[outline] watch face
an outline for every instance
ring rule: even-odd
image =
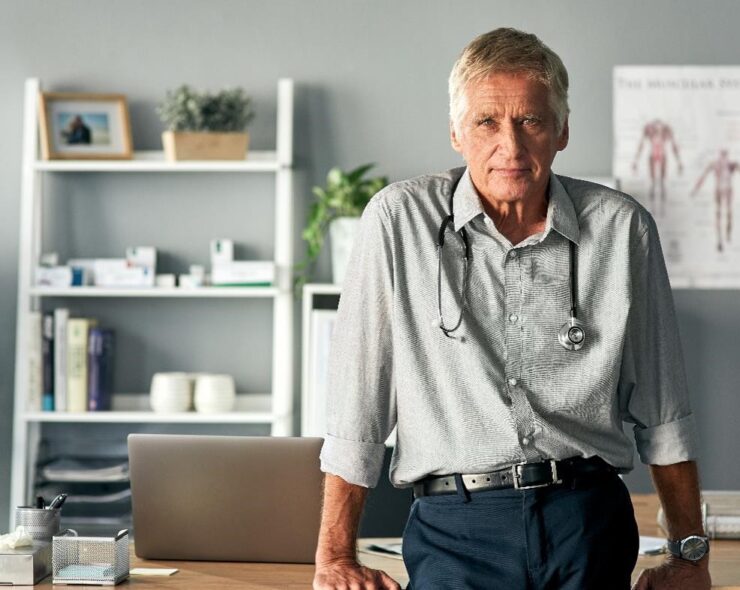
[[[681,556],[685,559],[692,561],[697,561],[706,555],[708,547],[706,540],[704,538],[697,536],[690,536],[683,540],[681,547]]]

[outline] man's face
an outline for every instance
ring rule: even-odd
[[[462,154],[469,168],[472,180],[479,193],[488,199],[508,202],[537,200],[543,196],[547,186],[551,165],[556,153],[564,149],[568,142],[568,125],[566,121],[561,132],[557,133],[556,119],[548,100],[548,89],[542,84],[521,75],[506,73],[496,73],[476,83],[471,83],[466,90],[467,108],[456,131],[451,123],[451,142],[454,149]]]

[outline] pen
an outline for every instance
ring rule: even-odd
[[[55,497],[46,509],[60,509],[66,500],[68,495],[63,493]]]
[[[45,508],[45,504],[44,500],[42,496],[37,496],[36,501],[36,508],[39,509],[43,509]]]

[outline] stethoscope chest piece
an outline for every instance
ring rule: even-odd
[[[560,344],[566,349],[572,351],[578,351],[583,347],[585,340],[585,332],[583,324],[576,317],[571,317],[562,327],[559,332],[558,337]]]

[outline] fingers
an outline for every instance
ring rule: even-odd
[[[379,571],[381,584],[380,588],[387,590],[401,590],[400,585],[387,574],[383,571]]]
[[[389,575],[384,572],[363,567],[341,567],[327,574],[323,572],[316,575],[313,584],[313,590],[401,590],[400,585],[393,580]]]
[[[632,590],[650,590],[651,586],[649,577],[649,573],[647,570],[643,570],[639,576],[635,584],[633,585]]]

